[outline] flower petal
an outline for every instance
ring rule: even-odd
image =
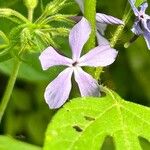
[[[44,97],[45,97],[46,102],[49,106],[51,109],[55,109],[61,107],[65,102],[68,98],[71,90],[71,79],[73,71],[73,69],[72,68],[68,68],[66,69],[59,74],[58,77],[51,82],[47,87],[45,91]]]
[[[148,48],[150,51],[150,32],[147,32],[147,30],[144,34],[144,37]]]
[[[135,15],[136,16],[140,15],[139,14],[139,11],[138,10],[135,6],[135,0],[128,0]]]
[[[149,17],[146,13],[144,16],[146,18],[141,20],[141,25],[144,29],[143,30],[145,29],[146,30],[149,32],[150,32],[150,30],[148,26],[149,26],[150,16]]]
[[[148,3],[147,2],[143,2],[140,6],[140,11],[141,13],[145,13],[146,10],[148,6]]]
[[[75,0],[79,6],[83,14],[84,10],[84,0]]]
[[[74,60],[76,60],[80,58],[80,56],[82,49],[84,45],[87,41],[89,38],[90,32],[91,34],[91,29],[90,25],[87,20],[83,17],[80,22],[75,25],[72,29],[69,36],[69,42],[72,49],[73,59]]]
[[[98,46],[90,51],[86,54],[81,57],[79,61],[79,66],[86,66],[97,67],[101,66],[101,67],[110,65],[111,64],[114,62],[118,53],[115,49],[111,48],[110,45],[106,44],[108,45],[102,45]]]
[[[96,35],[97,38],[98,46],[103,45],[108,45],[109,43],[109,41],[101,35],[101,33],[97,31],[96,33],[97,37]]]
[[[116,24],[119,25],[117,24],[124,25],[124,22],[121,20],[112,16],[100,13],[96,13],[96,21],[100,23],[107,24]]]
[[[100,96],[100,91],[99,86],[96,80],[95,79],[94,80],[92,76],[85,72],[79,67],[76,67],[74,70],[75,81],[76,81],[79,87],[79,89],[82,97],[83,96]]]
[[[49,47],[43,51],[39,57],[43,70],[46,70],[50,67],[58,65],[62,65],[69,66],[71,65],[73,61],[70,59],[61,55],[54,50],[53,47]]]
[[[143,34],[143,32],[141,28],[140,23],[139,21],[135,21],[135,22],[131,30],[134,34],[139,35]]]
[[[105,31],[107,27],[107,24],[101,23],[97,21],[96,24],[96,25],[98,32],[100,32],[103,36],[105,33]]]

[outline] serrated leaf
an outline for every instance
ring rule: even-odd
[[[11,150],[9,149],[14,150],[43,150],[41,148],[30,144],[19,141],[14,139],[10,137],[4,136],[0,136],[0,150]]]
[[[46,138],[45,143],[44,150],[54,149],[55,150],[83,150],[87,149],[92,150],[98,150],[102,147],[105,137],[109,136],[113,137],[114,143],[117,150],[142,150],[138,138],[139,136],[144,138],[150,141],[150,109],[146,107],[130,102],[125,101],[118,96],[115,92],[108,90],[108,94],[104,97],[98,98],[79,98],[72,100],[61,109],[55,116],[52,121],[49,125],[46,134]]]

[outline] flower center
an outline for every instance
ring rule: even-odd
[[[143,15],[139,15],[141,16],[139,17],[143,19],[145,17]]]
[[[78,63],[76,60],[75,62],[71,65],[75,67]]]

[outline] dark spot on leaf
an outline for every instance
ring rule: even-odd
[[[84,116],[84,118],[88,121],[94,121],[96,119],[90,116]]]
[[[103,144],[102,145],[101,150],[115,150],[116,148],[115,149],[115,144],[113,139],[114,138],[110,136],[106,136]]]
[[[76,125],[74,125],[73,128],[78,132],[82,132],[83,130],[80,126]]]
[[[150,142],[146,139],[142,137],[138,137],[138,138],[140,142],[140,144],[143,150],[150,149]]]

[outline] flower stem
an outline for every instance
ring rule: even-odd
[[[14,85],[16,81],[17,77],[21,62],[17,59],[14,60],[14,64],[13,68],[12,73],[8,82],[5,92],[0,105],[0,124],[2,119],[2,118],[8,103],[12,93],[14,86]]]
[[[14,87],[17,77],[20,67],[21,63],[19,59],[18,61],[18,58],[14,58],[14,64],[12,72],[10,77],[5,91],[3,97],[1,101],[0,108],[0,124],[1,122],[1,121],[7,106],[9,101]],[[33,15],[34,9],[30,10],[28,10],[28,20],[32,22],[33,18]],[[25,49],[23,47],[20,52],[21,52]]]
[[[122,33],[125,26],[121,25],[119,26],[118,27],[115,32],[114,35],[110,41],[110,43],[111,47],[115,47],[116,44]],[[126,13],[125,12],[125,16],[124,14],[122,21],[123,20],[125,24],[126,25],[130,17],[130,14],[131,10],[130,10]]]
[[[84,0],[84,15],[85,17],[90,23],[92,31],[90,35],[90,37],[88,41],[85,46],[85,53],[86,53],[91,50],[91,49],[95,47],[95,42],[96,44],[95,40],[96,32],[96,18],[95,20],[96,16],[96,0]],[[95,69],[87,67],[86,66],[85,70],[94,77],[94,75]]]
[[[28,9],[28,20],[32,22],[33,20],[33,15],[34,9]]]
[[[124,26],[122,25],[118,26],[118,27],[115,32],[111,40],[110,39],[110,43],[111,47],[115,47],[116,44],[121,35],[126,24],[127,24],[130,17],[131,8],[129,11],[128,8],[127,6],[126,6],[124,15],[122,20],[124,21],[125,25]],[[100,75],[103,71],[103,68],[101,67],[97,67],[95,71],[95,77],[94,75],[95,79],[99,80],[100,76]]]
[[[96,18],[95,20],[96,16],[96,0],[85,0],[84,3],[84,15],[85,17],[90,23],[92,31],[89,39],[87,43],[86,44],[85,48],[85,52],[87,52],[91,49],[95,47],[95,43],[96,29]]]

